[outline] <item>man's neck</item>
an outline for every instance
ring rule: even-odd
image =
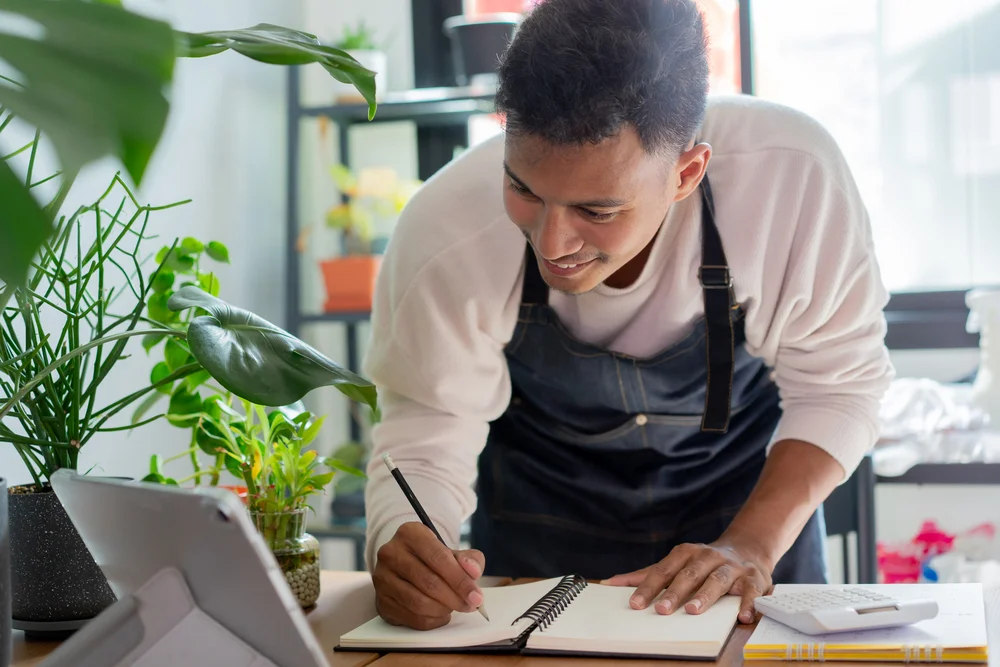
[[[627,288],[636,282],[641,274],[646,264],[651,253],[652,248],[659,234],[659,231],[640,252],[632,259],[617,271],[607,278],[604,282],[606,286],[616,289],[622,289]]]

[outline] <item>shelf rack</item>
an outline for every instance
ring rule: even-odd
[[[339,162],[349,167],[351,128],[355,125],[410,121],[417,127],[418,178],[426,180],[451,159],[456,146],[469,146],[467,119],[475,115],[492,113],[494,89],[482,86],[417,88],[409,91],[390,92],[380,96],[375,117],[368,121],[368,104],[362,101],[325,106],[304,106],[301,102],[301,66],[288,67],[287,92],[286,282],[285,329],[298,337],[305,326],[335,323],[346,327],[346,367],[357,373],[360,369],[357,335],[358,325],[368,321],[370,312],[305,313],[301,296],[301,259],[296,248],[300,226],[299,216],[300,154],[301,124],[304,119],[325,116],[337,126]],[[352,440],[360,438],[360,428],[353,418],[350,422]]]

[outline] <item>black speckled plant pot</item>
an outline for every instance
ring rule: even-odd
[[[116,601],[116,597],[54,492],[8,494],[11,556],[12,610],[13,627],[38,636],[73,632]]]
[[[8,525],[7,483],[5,479],[0,478],[0,667],[8,667],[12,656],[11,629],[10,594],[10,548]]]

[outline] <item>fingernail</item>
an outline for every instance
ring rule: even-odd
[[[752,615],[749,611],[745,611],[740,614],[740,618],[741,622],[746,623],[750,623],[752,619]]]
[[[657,609],[662,613],[669,613],[672,608],[672,603],[668,600],[662,600],[656,603]]]
[[[696,612],[700,610],[702,606],[702,602],[698,599],[694,599],[689,602],[687,606],[692,612]]]
[[[465,561],[471,566],[471,570],[474,574],[473,573],[474,578],[479,578],[482,574],[479,564],[471,558],[466,558]]]
[[[482,605],[483,601],[483,595],[478,591],[474,591],[469,594],[468,599],[473,608],[478,609]]]
[[[630,605],[635,609],[641,609],[645,607],[645,601],[643,597],[638,594],[634,594],[630,599]]]

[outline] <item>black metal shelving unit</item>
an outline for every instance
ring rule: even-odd
[[[339,138],[338,160],[349,167],[351,130],[354,126],[406,121],[414,122],[417,132],[418,178],[426,180],[451,159],[456,146],[469,146],[467,120],[474,115],[492,113],[494,90],[483,87],[431,87],[388,93],[380,97],[375,117],[369,121],[367,103],[350,103],[327,106],[302,106],[301,101],[301,67],[292,67],[288,69],[286,229],[286,283],[285,328],[297,337],[305,326],[334,323],[344,325],[346,329],[346,367],[357,372],[360,366],[357,335],[358,325],[369,320],[369,312],[306,312],[301,295],[301,259],[297,250],[297,240],[299,233],[300,138],[301,124],[304,119],[325,116],[336,124]],[[350,423],[352,440],[360,437],[360,426],[352,419]]]

